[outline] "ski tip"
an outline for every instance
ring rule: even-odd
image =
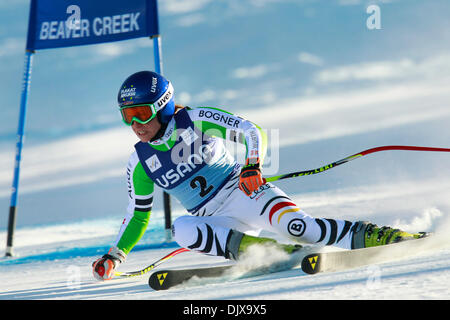
[[[315,274],[321,271],[321,254],[317,253],[313,253],[308,255],[303,258],[301,265],[302,270],[306,273],[311,274]]]
[[[425,238],[430,236],[434,233],[430,232],[419,232],[418,235],[419,233],[418,239]]]

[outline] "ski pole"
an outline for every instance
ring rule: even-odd
[[[115,272],[115,277],[121,278],[125,278],[143,275],[147,273],[165,261],[171,258],[180,253],[184,252],[189,251],[188,249],[184,248],[180,248],[176,250],[163,257],[145,268],[140,270],[129,272]]]
[[[384,146],[368,149],[353,155],[349,156],[345,158],[315,169],[313,169],[285,174],[277,176],[269,177],[265,178],[265,182],[270,182],[290,178],[304,176],[320,173],[328,170],[340,165],[361,157],[369,154],[382,151],[393,150],[419,151],[445,152],[450,152],[450,148],[439,148],[429,147],[411,146],[394,145],[390,146]]]

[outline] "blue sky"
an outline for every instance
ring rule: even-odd
[[[421,59],[447,51],[450,38],[446,10],[450,5],[445,1],[361,1],[351,0],[329,1],[203,1],[159,1],[160,23],[163,39],[164,73],[173,81],[179,100],[193,104],[222,105],[226,108],[234,110],[249,108],[281,98],[296,97],[332,87],[340,88],[339,82],[313,81],[319,71],[337,66],[377,61],[397,61],[407,58],[419,63]],[[137,70],[153,68],[152,41],[141,39],[102,45],[40,51],[35,55],[27,125],[30,143],[44,139],[105,126],[120,125],[118,113],[114,112],[116,91],[123,79]],[[13,138],[15,133],[23,63],[23,48],[27,31],[28,1],[11,1],[1,0],[0,55],[2,111],[0,138]],[[369,31],[366,27],[367,14],[366,9],[369,4],[380,5],[382,29]],[[353,84],[343,83],[347,87]]]
[[[220,107],[247,117],[266,128],[277,129],[281,146],[281,172],[317,166],[372,146],[403,143],[445,146],[450,136],[450,129],[445,124],[450,118],[449,93],[450,73],[450,4],[448,0],[394,0],[374,1],[352,0],[231,0],[225,1],[201,0],[195,1],[166,0],[159,1],[164,73],[174,84],[176,101],[189,105]],[[153,68],[153,49],[151,40],[139,39],[100,45],[38,51],[35,55],[26,127],[27,131],[21,185],[22,197],[20,203],[23,217],[30,218],[33,208],[46,209],[55,217],[62,206],[69,217],[88,216],[90,209],[103,216],[109,213],[121,214],[123,208],[124,168],[135,138],[123,125],[116,107],[116,97],[119,86],[128,75],[140,70]],[[2,99],[0,107],[0,203],[6,209],[8,205],[28,18],[29,0],[0,1],[0,92]],[[381,30],[369,30],[366,25],[368,5],[379,5],[381,16]],[[96,199],[106,195],[112,199],[108,206],[97,204]],[[325,180],[317,179],[314,187],[320,189]],[[306,191],[306,186],[296,185],[293,190]],[[329,158],[318,161],[325,149]],[[2,215],[0,226],[4,226],[6,222]]]

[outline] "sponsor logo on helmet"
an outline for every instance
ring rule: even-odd
[[[149,90],[153,93],[155,93],[157,88],[158,79],[156,77],[152,77],[152,81],[151,90]]]
[[[123,99],[127,98],[128,97],[132,97],[136,95],[136,88],[132,86],[133,87],[127,88],[123,88],[120,92],[120,98]]]
[[[172,99],[174,90],[173,91],[173,87],[169,81],[169,85],[165,93],[154,103],[157,110],[158,111],[160,110]]]
[[[158,107],[160,107],[160,108],[164,106],[170,99],[172,95],[172,92],[171,91],[167,91],[165,95],[161,98],[163,99],[158,100]]]

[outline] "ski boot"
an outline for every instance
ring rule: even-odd
[[[371,247],[378,246],[395,243],[403,241],[416,239],[424,237],[429,234],[423,232],[419,233],[410,233],[403,231],[399,229],[394,229],[387,226],[379,227],[375,224],[370,223],[365,221],[359,221],[353,228],[352,249],[366,248]]]
[[[225,256],[227,259],[238,260],[241,255],[251,246],[257,244],[263,245],[268,244],[272,245],[284,251],[289,254],[291,254],[299,250],[303,246],[299,245],[281,244],[274,239],[258,237],[250,236],[235,230],[232,230],[229,235],[227,241]]]

